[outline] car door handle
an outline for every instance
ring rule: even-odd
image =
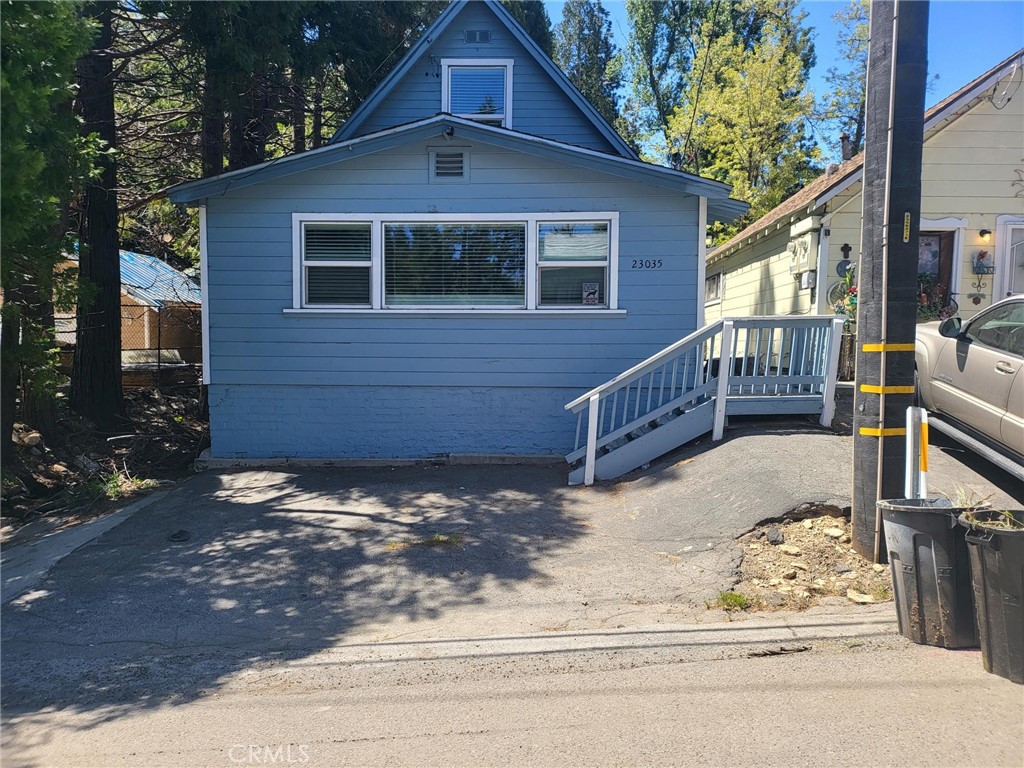
[[[1010,364],[1004,361],[1000,361],[996,363],[995,368],[996,371],[1003,374],[1012,374],[1016,372],[1016,368]]]

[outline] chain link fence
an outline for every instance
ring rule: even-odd
[[[129,302],[121,302],[121,352],[122,380],[124,388],[165,388],[183,386],[197,386],[201,381],[202,352],[200,311],[198,306],[189,304],[169,304],[159,307]],[[61,351],[61,368],[70,374],[76,339],[77,320],[75,314],[60,314],[55,319],[56,339]]]

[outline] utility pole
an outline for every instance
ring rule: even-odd
[[[917,264],[920,215],[924,101],[927,72],[927,41],[929,6],[927,0],[874,0],[871,5],[866,104],[866,120],[861,251],[858,286],[856,386],[854,405],[854,480],[852,514],[853,547],[862,555],[880,563],[886,560],[882,523],[876,508],[876,500],[902,497],[904,486],[905,438],[905,410],[912,404],[914,387],[914,347],[918,300]]]

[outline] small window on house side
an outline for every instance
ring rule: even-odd
[[[371,223],[320,223],[304,222],[303,228],[302,259],[305,291],[304,304],[308,306],[369,306],[371,302],[370,294],[371,278]]]
[[[714,274],[707,276],[705,282],[705,305],[720,303],[722,296],[722,273],[719,272]]]
[[[572,221],[568,222],[544,222],[538,224],[538,307],[608,307],[608,269],[610,254],[610,231],[609,222]]]
[[[489,125],[504,127],[510,126],[512,75],[512,60],[455,60],[442,60],[442,100],[441,111]]]

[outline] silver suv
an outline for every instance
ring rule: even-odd
[[[938,323],[920,324],[917,329],[916,360],[918,391],[922,406],[949,418],[979,436],[1009,452],[1018,463],[1024,463],[1024,295],[1019,294],[992,305],[965,323],[957,316]]]

